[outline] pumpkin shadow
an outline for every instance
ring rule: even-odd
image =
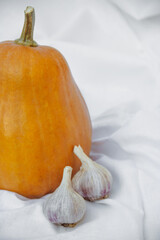
[[[131,159],[132,154],[123,149],[117,142],[112,139],[104,139],[101,141],[96,141],[92,143],[92,150],[95,154],[96,153],[102,154],[112,159],[121,160],[127,160]]]
[[[121,184],[120,171],[116,168],[114,167],[116,163],[116,162],[125,161],[129,161],[132,159],[133,155],[132,153],[128,152],[121,147],[115,140],[111,139],[101,139],[103,140],[93,142],[92,147],[91,158],[95,161],[99,162],[101,165],[105,167],[110,171],[113,178],[113,181],[111,193],[109,198],[115,198],[117,195],[121,190]],[[101,157],[104,160],[102,161],[101,162]],[[100,159],[100,163],[99,161]]]
[[[110,136],[121,128],[121,126],[116,125],[114,126],[99,126],[94,128],[93,131],[92,135],[92,139],[96,139],[105,137],[106,138],[110,137]]]

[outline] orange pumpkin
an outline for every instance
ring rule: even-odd
[[[37,45],[33,40],[34,16],[34,9],[28,6],[25,12],[25,21],[21,37],[15,41],[8,41],[0,43],[0,189],[13,191],[30,198],[37,198],[54,191],[60,183],[62,176],[63,168],[68,165],[73,167],[73,175],[80,169],[80,161],[73,155],[73,146],[80,144],[88,155],[89,154],[91,145],[91,123],[88,111],[86,105],[82,96],[74,81],[67,63],[61,53],[55,49],[50,47]]]

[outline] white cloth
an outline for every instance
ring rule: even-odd
[[[29,200],[9,191],[0,190],[0,240],[54,239],[59,240],[118,240],[160,240],[160,104],[160,0],[154,0],[111,0],[78,0],[12,1],[0,1],[0,40],[16,39],[20,34],[23,24],[23,11],[28,4],[35,7],[36,14],[35,39],[38,43],[52,46],[60,50],[68,62],[74,77],[86,101],[91,115],[93,126],[93,140],[91,156],[96,161],[109,169],[113,176],[113,186],[111,198],[93,203],[87,202],[87,212],[84,220],[73,229],[60,227],[50,224],[43,214],[41,205],[46,197],[36,200]]]

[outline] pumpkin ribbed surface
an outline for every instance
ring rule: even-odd
[[[86,153],[89,154],[91,143],[91,123],[87,108],[82,96],[73,79],[67,63],[61,53],[53,48],[44,46],[30,47],[16,44],[13,42],[9,41],[0,43],[0,147],[0,189],[5,189],[19,193],[29,198],[41,197],[47,193],[52,192],[57,188],[62,178],[63,168],[67,165],[73,167],[73,175],[79,170],[80,162],[73,154],[73,149],[74,145],[81,145]]]

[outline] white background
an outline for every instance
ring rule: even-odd
[[[18,1],[0,0],[0,7],[1,11],[0,18],[0,41],[16,39],[20,36],[24,19],[24,10],[27,5],[34,6],[36,13],[36,19],[34,39],[40,44],[52,46],[60,50],[68,62],[73,75],[87,103],[92,120],[93,128],[93,140],[91,157],[109,169],[113,176],[113,186],[111,198],[94,203],[87,203],[87,211],[85,219],[76,227],[71,229],[51,225],[43,215],[42,208],[43,198],[38,200],[29,200],[8,191],[0,191],[0,240],[17,239],[41,239],[98,240],[160,240],[160,134],[160,0],[154,0],[70,0]]]

